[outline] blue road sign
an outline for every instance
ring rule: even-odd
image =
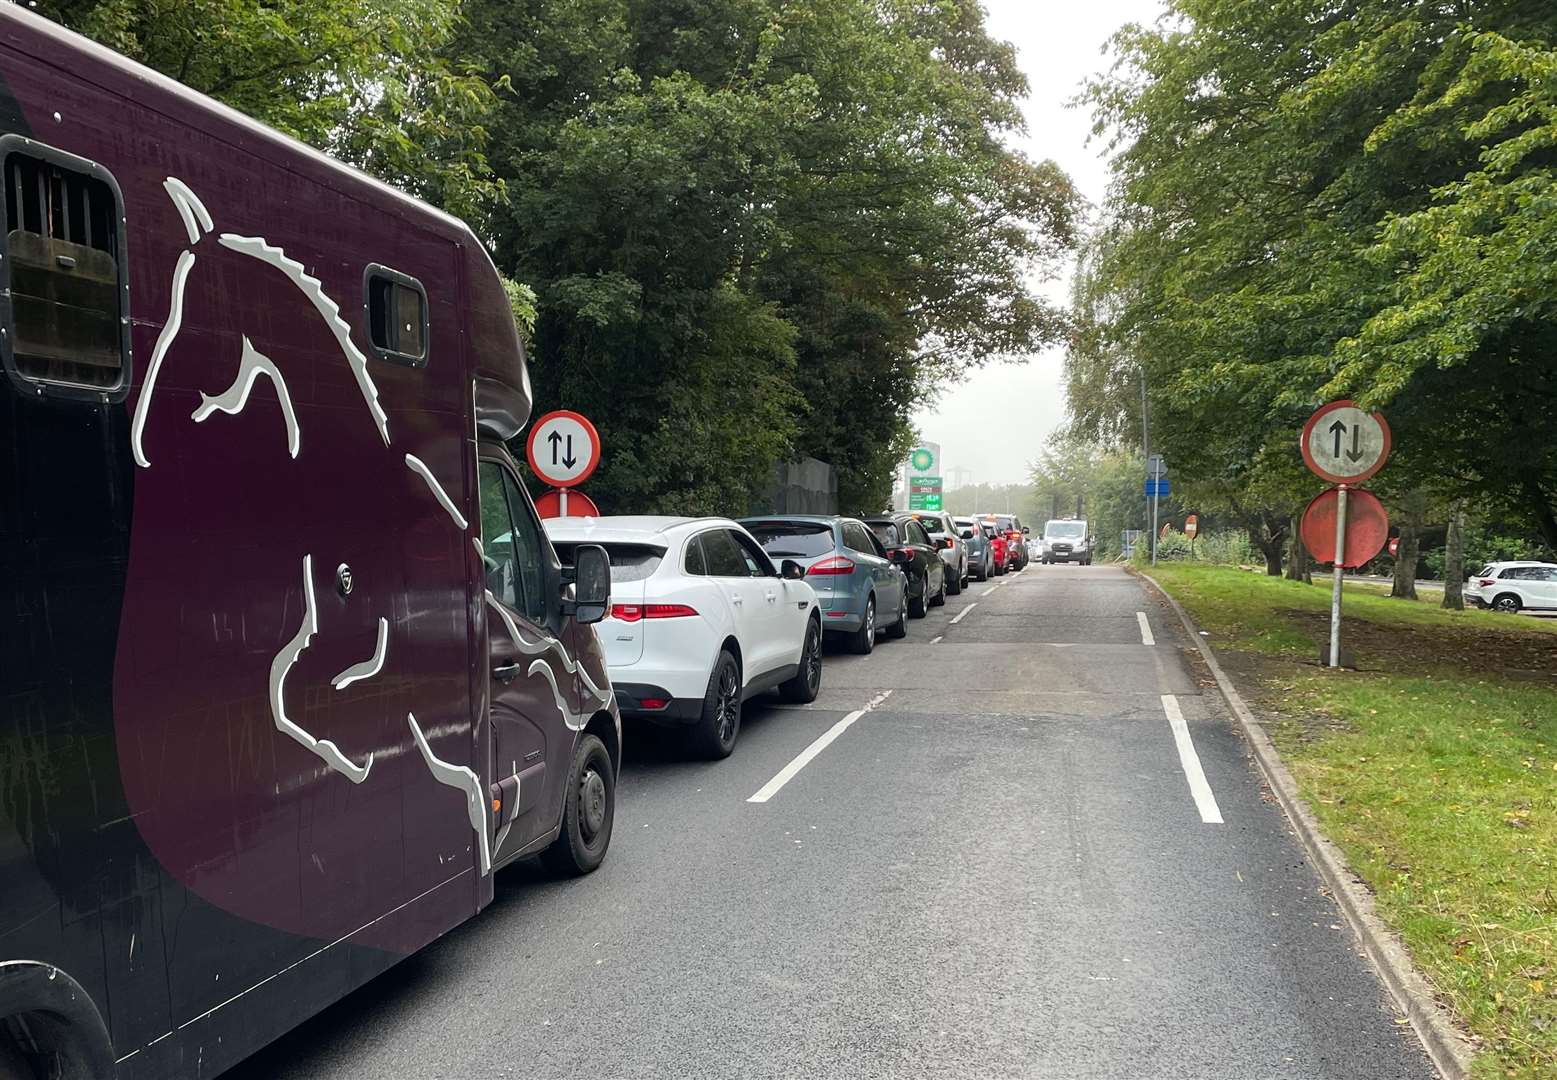
[[[1144,494],[1148,497],[1155,495],[1165,497],[1171,494],[1171,484],[1168,478],[1164,477],[1158,480],[1147,478],[1144,483]]]

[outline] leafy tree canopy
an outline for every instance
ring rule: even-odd
[[[1120,64],[1088,90],[1098,126],[1118,150],[1104,224],[1090,240],[1069,372],[1077,431],[1117,439],[1138,422],[1134,375],[1143,368],[1150,386],[1154,440],[1184,475],[1241,490],[1295,477],[1296,431],[1308,412],[1325,400],[1348,395],[1386,412],[1395,431],[1396,455],[1378,483],[1387,491],[1427,485],[1450,497],[1477,495],[1557,543],[1557,351],[1553,351],[1554,143],[1557,139],[1557,12],[1546,4],[1295,0],[1253,6],[1233,0],[1175,0],[1161,25],[1128,28],[1115,39]]]

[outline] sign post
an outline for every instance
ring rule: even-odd
[[[1157,566],[1157,544],[1159,536],[1158,520],[1159,496],[1171,494],[1171,487],[1167,477],[1167,469],[1161,455],[1153,454],[1148,457],[1145,492],[1151,499],[1151,518],[1152,548],[1151,561],[1153,566]]]
[[[601,447],[599,435],[592,423],[580,414],[566,410],[558,410],[541,417],[531,428],[526,447],[527,458],[533,472],[555,490],[543,494],[536,502],[537,512],[543,518],[572,516],[576,510],[581,516],[598,515],[599,511],[593,502],[581,492],[570,491],[592,475],[600,463]]]
[[[1299,444],[1306,466],[1317,475],[1335,484],[1334,515],[1333,582],[1331,605],[1331,625],[1328,667],[1340,668],[1340,628],[1344,569],[1349,565],[1360,565],[1377,552],[1387,534],[1387,518],[1383,521],[1386,532],[1380,535],[1367,556],[1353,564],[1353,551],[1348,547],[1347,526],[1349,488],[1373,476],[1388,458],[1391,446],[1391,431],[1381,414],[1365,412],[1348,400],[1340,400],[1321,407],[1306,421]],[[1305,523],[1314,515],[1328,491],[1305,511]],[[1358,496],[1368,494],[1359,490],[1351,493]]]

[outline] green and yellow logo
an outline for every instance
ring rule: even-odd
[[[911,466],[916,472],[925,473],[932,469],[935,463],[935,455],[929,448],[921,447],[915,449],[911,455],[910,462]]]

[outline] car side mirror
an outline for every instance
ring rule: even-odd
[[[805,570],[801,565],[790,559],[784,559],[780,566],[780,576],[786,580],[802,580],[805,576]]]
[[[912,554],[909,550],[902,548],[895,548],[888,551],[889,558],[894,564],[905,565],[912,562]]]
[[[580,545],[574,552],[572,597],[564,599],[564,614],[572,615],[578,623],[585,625],[596,623],[604,618],[610,606],[611,589],[610,558],[604,548],[598,545]]]
[[[1030,535],[1031,531],[1029,527],[1024,526],[1021,531],[1025,535]]]
[[[974,539],[974,533],[970,530],[962,530],[958,533],[960,537],[965,540],[969,540]]]

